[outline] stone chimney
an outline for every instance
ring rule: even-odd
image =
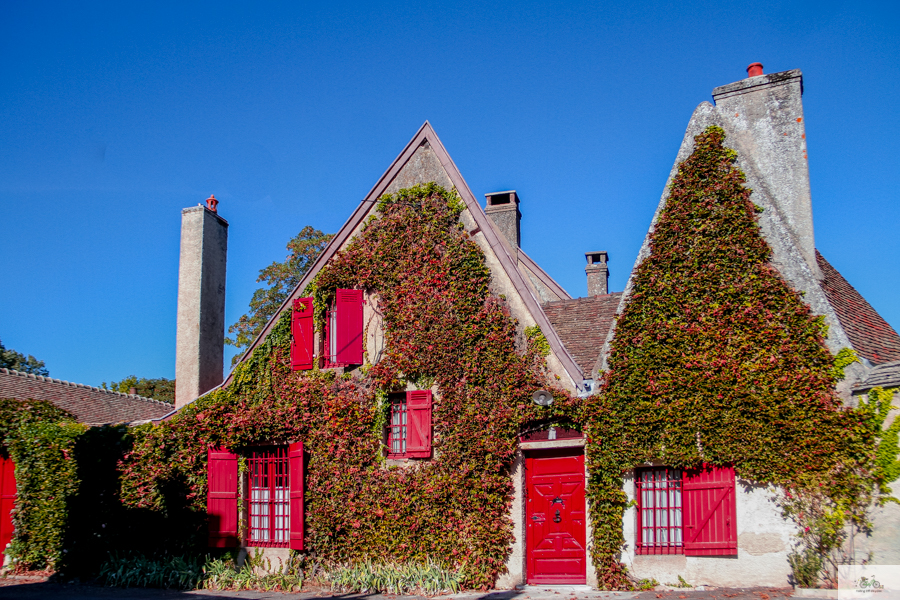
[[[819,276],[815,252],[805,127],[802,101],[803,81],[801,70],[793,70],[764,75],[762,63],[753,63],[747,68],[748,78],[714,89],[712,95],[718,112],[728,124],[729,136],[726,144],[739,152],[739,160],[746,160],[753,170],[762,180],[760,184],[772,199],[811,271]]]
[[[511,249],[517,252],[520,245],[520,226],[521,214],[519,210],[519,199],[515,190],[485,194],[486,200],[486,213],[492,220],[509,244]]]
[[[176,379],[176,408],[180,408],[221,383],[223,379],[225,322],[224,315],[228,223],[217,214],[217,200],[211,195],[206,207],[200,205],[182,210],[182,219],[177,316]]]
[[[599,252],[590,252],[585,254],[588,264],[585,270],[587,275],[588,289],[588,296],[608,295],[608,279],[609,275],[608,266],[608,253],[604,251]]]

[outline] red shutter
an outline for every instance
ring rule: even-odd
[[[728,556],[737,554],[736,511],[735,474],[732,466],[721,467],[705,465],[699,469],[688,470],[684,472],[683,494],[684,530],[684,555],[705,556]]]
[[[209,448],[208,453],[208,486],[207,509],[210,547],[238,547],[238,459],[236,455],[223,449],[217,449]]]
[[[291,363],[292,370],[307,370],[313,368],[314,348],[314,326],[313,315],[314,311],[312,298],[300,298],[293,301],[292,318]]]
[[[336,332],[335,362],[342,365],[352,365],[363,364],[363,290],[343,289],[337,289],[335,300],[335,310],[337,315]]]
[[[296,550],[304,550],[304,458],[302,441],[289,446],[289,483],[290,489],[289,496],[290,500],[289,513],[289,547]]]
[[[6,548],[7,544],[11,541],[13,533],[13,525],[11,513],[15,505],[16,495],[16,483],[14,470],[15,466],[13,460],[6,458],[0,458],[0,553]]]
[[[429,458],[431,454],[431,429],[432,395],[431,390],[407,391],[407,437],[406,456],[416,458]]]

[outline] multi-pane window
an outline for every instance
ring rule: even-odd
[[[288,448],[280,445],[253,451],[249,460],[249,494],[248,503],[250,546],[287,547],[289,542],[290,494]]]
[[[655,467],[636,470],[636,496],[638,512],[638,541],[636,550],[638,554],[682,554],[684,550],[682,513],[683,479],[681,470],[664,467]]]
[[[405,455],[407,447],[407,407],[406,394],[392,394],[389,396],[391,404],[391,418],[389,432],[389,455]]]

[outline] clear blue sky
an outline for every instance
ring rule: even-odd
[[[514,188],[521,194],[523,248],[574,296],[586,295],[584,251],[609,250],[612,290],[623,289],[693,110],[716,86],[744,78],[749,62],[763,62],[766,72],[802,68],[816,241],[821,251],[891,324],[900,329],[900,211],[897,182],[900,166],[900,3],[837,2],[579,3],[419,2],[391,3],[80,3],[4,2],[0,5],[0,203],[0,338],[7,347],[44,359],[53,377],[95,385],[127,376],[173,377],[180,211],[215,193],[221,214],[230,222],[226,320],[231,324],[245,311],[260,268],[286,255],[284,244],[306,224],[334,233],[423,122],[430,120],[475,194]]]

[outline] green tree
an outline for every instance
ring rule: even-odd
[[[138,379],[135,375],[131,375],[118,382],[113,381],[109,385],[105,382],[101,383],[101,388],[122,393],[130,393],[130,389],[134,388],[137,395],[162,401],[174,404],[175,398],[175,391],[176,381],[164,378],[152,378],[154,379],[142,378]]]
[[[229,333],[234,337],[225,337],[225,343],[243,351],[248,347],[275,313],[290,293],[295,288],[334,235],[326,234],[307,225],[287,244],[288,254],[284,262],[275,262],[260,271],[257,282],[266,284],[255,291],[250,301],[248,313],[243,315],[229,329]],[[232,358],[232,365],[239,360],[242,352]]]
[[[34,356],[30,355],[26,356],[11,349],[6,349],[0,340],[0,368],[5,368],[27,373],[44,376],[48,376],[50,372],[46,369],[44,361],[37,360]]]

